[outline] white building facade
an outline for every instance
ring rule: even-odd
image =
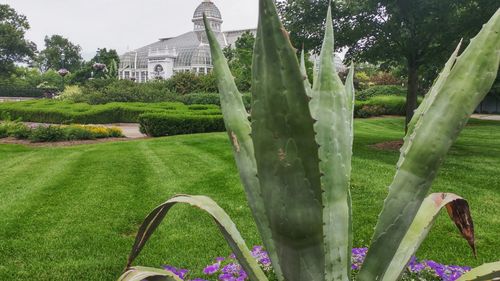
[[[223,48],[234,44],[241,35],[246,32],[250,32],[256,35],[256,29],[239,30],[222,32],[221,30],[223,21],[220,11],[214,3],[210,0],[204,0],[196,9],[193,16],[192,21],[194,25],[193,31],[185,33],[176,37],[159,39],[159,41],[124,54],[120,57],[119,74],[119,79],[125,79],[135,81],[140,83],[158,79],[167,79],[178,72],[191,72],[199,74],[207,74],[213,69],[210,51],[203,21],[203,14],[206,14],[209,22],[219,42]]]

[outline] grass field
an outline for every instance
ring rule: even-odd
[[[210,195],[231,215],[249,245],[260,244],[259,239],[249,211],[234,163],[229,144],[224,133],[215,133],[116,143],[109,143],[61,148],[33,148],[0,144],[0,280],[115,280],[123,269],[136,229],[148,212],[171,196],[178,193]],[[451,151],[433,187],[433,191],[455,192],[469,200],[475,221],[479,257],[475,259],[446,214],[442,214],[418,254],[420,258],[431,259],[444,263],[474,266],[486,262],[500,259],[500,216],[500,122],[472,121]],[[394,172],[399,152],[373,149],[372,144],[402,138],[402,118],[361,120],[357,120],[352,187],[354,210],[355,247],[367,246]],[[181,267],[199,269],[217,256],[229,254],[229,250],[210,219],[199,211],[186,207],[176,207],[153,237],[138,260],[138,264],[152,266],[170,264]]]

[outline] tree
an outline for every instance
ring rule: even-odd
[[[117,51],[113,49],[107,50],[107,48],[99,48],[97,51],[95,56],[89,61],[82,64],[81,68],[73,73],[70,77],[70,82],[76,84],[80,84],[85,83],[88,79],[92,78],[99,79],[113,79],[118,77],[118,69],[119,57]],[[103,64],[106,66],[106,70],[97,70],[94,68],[95,64]]]
[[[96,53],[96,54],[93,59],[92,57],[91,63],[101,63],[106,65],[109,67],[112,63],[113,59],[118,65],[120,60],[117,51],[113,49],[107,50],[107,48],[99,48]]]
[[[255,38],[253,34],[249,32],[245,32],[239,37],[235,43],[234,50],[230,45],[224,49],[224,53],[229,62],[230,67],[234,76],[235,76],[235,81],[238,87],[242,91],[249,91],[251,86],[251,79],[252,73],[251,69],[253,54],[253,49],[255,41]]]
[[[408,91],[407,98],[406,121],[410,121],[417,106],[417,96],[423,73],[427,73],[427,85],[431,84],[440,69],[462,37],[467,44],[470,39],[493,14],[499,7],[498,2],[494,0],[388,0],[380,1],[370,0],[348,1],[339,0],[334,2],[334,25],[337,32],[336,40],[338,48],[348,47],[347,60],[353,59],[361,62],[384,63],[388,65],[398,66],[405,65]],[[320,15],[325,13],[329,1],[307,0],[278,0],[278,6],[286,27],[291,33],[292,40],[296,45],[304,43],[309,50],[317,50],[321,47],[322,28],[323,19]]]
[[[41,68],[44,72],[49,69],[58,70],[64,68],[72,72],[76,71],[82,67],[81,46],[74,44],[67,39],[59,35],[53,35],[50,37],[46,36],[44,42],[45,40],[45,49],[41,51],[38,59]]]
[[[8,76],[15,71],[15,63],[28,63],[33,57],[36,50],[36,45],[32,42],[26,39],[25,38],[25,33],[30,27],[26,17],[17,13],[17,12],[8,5],[0,5],[0,76]]]

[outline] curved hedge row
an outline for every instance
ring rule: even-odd
[[[197,115],[220,115],[221,112],[218,106],[212,105],[193,105],[189,106],[179,103],[112,103],[100,105],[91,105],[84,103],[72,103],[54,100],[32,100],[32,101],[0,103],[0,120],[2,115],[8,115],[12,120],[21,119],[22,121],[33,122],[63,124],[69,124],[73,123],[84,124],[128,123],[137,123],[139,120],[139,115],[146,113],[159,113]]]

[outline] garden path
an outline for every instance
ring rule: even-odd
[[[500,121],[500,115],[484,114],[473,114],[472,117],[473,118],[484,120],[487,120]]]

